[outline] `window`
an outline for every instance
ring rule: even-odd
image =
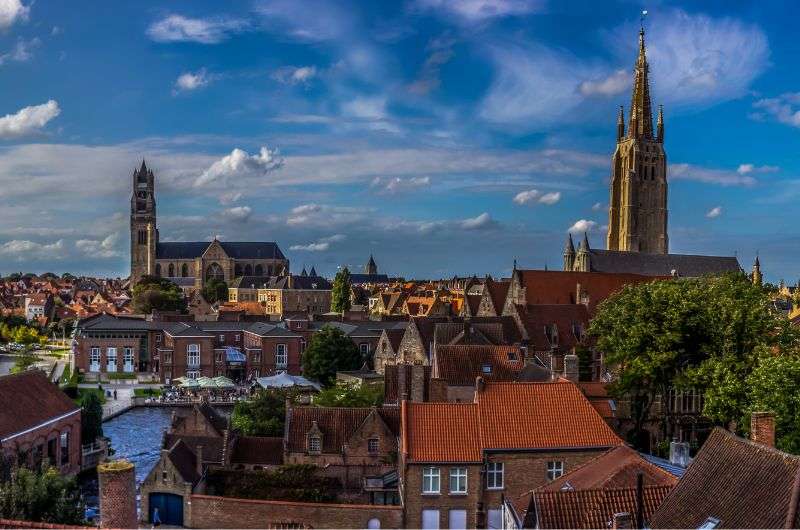
[[[93,347],[90,351],[90,366],[89,368],[90,372],[100,372],[100,347]]]
[[[142,245],[147,243],[147,234],[145,230],[139,230],[137,236],[137,238],[138,244]]]
[[[200,348],[199,344],[189,344],[187,347],[187,362],[188,366],[193,367],[199,367],[200,363]]]
[[[197,370],[188,370],[186,373],[186,377],[189,379],[198,379],[200,374],[201,373]]]
[[[306,340],[302,338],[300,340],[300,351],[301,353],[305,351],[306,347]]]
[[[155,338],[155,342],[160,345],[162,338],[161,334],[156,334]]]
[[[69,432],[64,432],[60,434],[60,461],[61,465],[65,465],[69,464],[70,458],[69,436]]]
[[[563,461],[547,461],[547,479],[551,481],[562,476],[564,473],[564,465]]]
[[[377,438],[370,438],[368,441],[368,452],[371,454],[377,454],[379,451],[379,439]]]
[[[277,368],[287,368],[287,361],[286,344],[276,344],[276,364]]]
[[[235,337],[235,342],[240,342],[241,340],[241,336],[240,334],[236,334]]]
[[[261,351],[257,351],[252,354],[252,363],[256,364],[260,364],[261,362]]]
[[[124,350],[124,372],[133,372],[133,367],[134,357],[133,348],[127,346]]]
[[[487,529],[503,529],[502,518],[502,509],[489,509],[487,515]]]
[[[370,344],[368,343],[360,343],[359,346],[362,357],[366,357],[369,353],[370,349]]]
[[[452,530],[464,530],[467,528],[466,521],[467,514],[466,510],[460,509],[450,509],[449,512],[449,522],[448,527]]]
[[[452,467],[449,472],[449,488],[451,494],[467,494],[467,468],[463,467]]]
[[[309,436],[308,443],[308,453],[321,453],[321,438],[318,436]]]
[[[49,465],[54,466],[56,465],[58,444],[58,439],[54,438],[47,441],[47,457]]]
[[[492,368],[491,364],[483,364],[482,367],[482,372],[485,374],[491,374],[492,372]]]
[[[108,347],[106,355],[107,355],[107,369],[106,367],[107,372],[116,372],[117,368],[117,351],[115,347]]]
[[[422,528],[428,530],[434,530],[439,528],[439,510],[435,509],[423,509],[422,514]]]
[[[423,479],[422,494],[436,494],[440,493],[440,469],[437,467],[425,467],[423,470]]]
[[[188,276],[188,266],[185,262],[181,267],[181,277],[185,277],[184,278]]]
[[[487,489],[502,489],[504,486],[504,464],[502,463],[492,462],[487,464],[486,472],[487,478]]]

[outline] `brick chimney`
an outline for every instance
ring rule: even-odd
[[[633,528],[631,514],[627,512],[622,512],[613,514],[612,529],[629,529]]]
[[[397,375],[397,380],[398,390],[397,388],[398,401],[407,400],[409,399],[409,392],[406,375],[406,370],[409,368],[407,364],[403,363],[399,363],[396,365]]]
[[[752,412],[751,417],[751,428],[750,437],[752,441],[758,443],[771,447],[775,447],[775,415],[771,412]]]
[[[411,376],[410,401],[422,402],[424,401],[426,381],[425,380],[425,366],[421,365],[411,365]]]
[[[579,378],[579,360],[577,354],[571,353],[564,356],[564,377],[570,381],[578,383]]]
[[[136,500],[136,491],[134,465],[124,459],[102,463],[97,466],[99,485],[100,528],[138,528]]]

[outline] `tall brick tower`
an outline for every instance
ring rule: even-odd
[[[645,34],[642,28],[639,35],[639,52],[635,68],[634,82],[627,135],[625,129],[623,110],[620,106],[617,124],[617,144],[612,160],[609,217],[607,250],[668,254],[667,166],[663,145],[664,135],[663,110],[659,107],[656,131],[654,135],[648,75],[649,71],[645,49]]]
[[[131,285],[135,284],[145,275],[153,275],[155,271],[156,247],[158,240],[158,233],[156,225],[156,206],[154,184],[154,175],[143,160],[140,169],[133,171],[133,190],[131,198],[130,228],[131,242]]]
[[[134,465],[126,460],[119,460],[99,464],[97,468],[99,483],[100,528],[116,528],[125,529],[138,527],[138,521],[136,503],[136,491]]]

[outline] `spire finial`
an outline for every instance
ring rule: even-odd
[[[643,21],[647,11],[642,11],[642,23],[639,34],[639,50],[635,68],[634,83],[631,104],[631,111],[629,121],[628,135],[633,138],[643,136],[649,138],[653,137],[652,111],[649,90],[648,72],[649,68],[647,63]]]

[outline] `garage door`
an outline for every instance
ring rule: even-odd
[[[183,500],[182,496],[168,493],[151,493],[149,496],[149,521],[153,524],[157,510],[157,515],[162,524],[172,526],[183,526]]]

